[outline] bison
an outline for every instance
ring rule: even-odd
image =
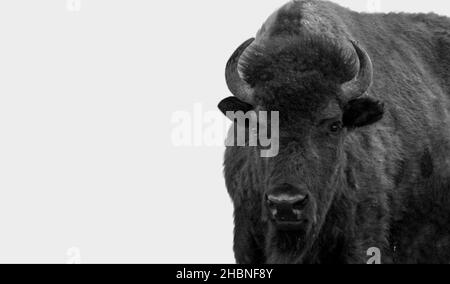
[[[289,2],[269,17],[255,37],[243,43],[232,55],[226,67],[227,85],[234,96],[224,99],[218,106],[222,112],[274,111],[279,113],[279,154],[273,157],[260,157],[261,146],[227,147],[224,160],[224,174],[228,191],[234,205],[234,249],[236,262],[242,264],[367,263],[371,252],[379,251],[382,263],[450,263],[450,19],[436,14],[376,14],[358,13],[328,1],[299,0]]]

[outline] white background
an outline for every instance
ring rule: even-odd
[[[136,0],[81,0],[81,7],[68,5],[65,0],[1,0],[0,5],[0,262],[23,262],[196,263],[230,263],[234,261],[232,249],[232,205],[226,191],[222,174],[222,159],[224,147],[176,147],[172,139],[174,111],[194,112],[194,103],[200,103],[203,111],[215,111],[216,104],[229,93],[225,85],[223,73],[226,61],[237,46],[254,35],[266,18],[287,0],[182,0],[160,1]],[[335,1],[359,11],[380,5],[382,11],[430,11],[450,15],[450,6],[443,0],[413,1],[384,1],[371,6],[364,0]]]

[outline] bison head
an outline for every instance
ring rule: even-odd
[[[251,166],[259,178],[258,186],[263,210],[262,219],[277,236],[293,236],[297,246],[300,238],[304,246],[311,245],[314,237],[318,235],[333,203],[340,194],[344,194],[348,183],[347,162],[345,143],[352,132],[381,120],[384,112],[382,103],[367,95],[373,79],[373,67],[369,55],[359,44],[352,40],[338,41],[316,36],[299,40],[274,40],[260,47],[251,39],[242,44],[231,57],[227,65],[226,74],[228,87],[235,96],[224,100],[218,105],[222,112],[233,111],[265,110],[279,112],[279,154],[272,158],[252,157]]]

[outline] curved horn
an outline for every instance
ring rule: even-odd
[[[342,88],[345,98],[348,101],[361,97],[369,88],[373,81],[373,67],[371,59],[366,50],[361,47],[357,42],[351,41],[352,44],[358,56],[360,65],[359,72],[355,79],[343,85]]]
[[[254,37],[245,42],[240,46],[238,48],[233,54],[229,60],[226,66],[226,72],[225,74],[228,87],[232,94],[244,102],[254,105],[254,99],[253,90],[250,85],[243,80],[240,76],[238,70],[238,65],[239,59],[245,50],[254,41]]]

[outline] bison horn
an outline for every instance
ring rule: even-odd
[[[355,49],[359,59],[360,65],[359,72],[355,79],[349,82],[344,84],[342,88],[345,99],[348,101],[355,99],[362,96],[369,88],[373,81],[373,66],[370,57],[366,51],[355,41],[350,41]]]
[[[244,102],[254,105],[254,94],[253,90],[250,85],[241,78],[238,69],[238,63],[240,58],[242,54],[246,49],[254,41],[254,37],[245,42],[240,46],[238,48],[233,54],[229,60],[226,66],[226,80],[228,87],[232,94]]]

